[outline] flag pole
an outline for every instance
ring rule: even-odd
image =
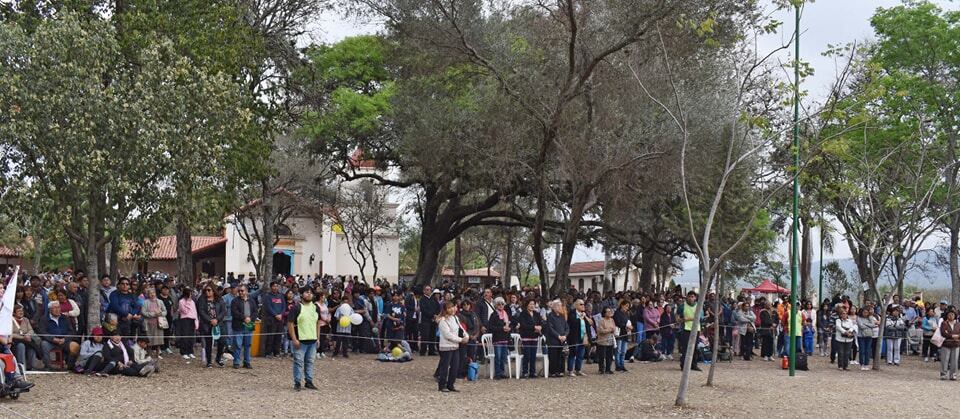
[[[797,287],[799,272],[799,256],[798,219],[800,191],[799,178],[800,155],[799,132],[799,78],[800,72],[799,68],[800,8],[802,1],[796,0],[794,4],[795,12],[795,35],[794,44],[795,48],[794,67],[794,101],[793,124],[794,173],[793,186],[793,212],[792,235],[791,270],[791,302],[789,332],[790,336],[787,337],[789,344],[789,376],[795,376],[797,345],[794,336],[798,332],[797,327],[798,304]]]

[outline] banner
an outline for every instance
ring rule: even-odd
[[[13,274],[7,284],[7,286],[3,293],[2,300],[0,300],[0,335],[5,336],[12,335],[13,310],[15,306],[15,298],[20,266],[17,266]]]

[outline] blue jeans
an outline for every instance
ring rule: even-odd
[[[299,349],[293,348],[293,377],[295,385],[301,383],[301,375],[305,376],[305,381],[312,384],[313,378],[313,370],[314,360],[316,357],[316,341],[308,344],[302,342]]]
[[[240,365],[241,357],[241,351],[243,363],[246,365],[250,365],[250,350],[252,342],[252,331],[240,330],[234,336],[233,361],[233,365]]]
[[[814,345],[814,336],[812,335],[808,335],[803,337],[803,348],[805,353],[809,355],[813,355]]]
[[[861,366],[869,366],[871,359],[873,355],[873,348],[874,338],[870,337],[858,337],[859,351],[859,361]]]
[[[585,346],[581,344],[580,345],[570,346],[569,349],[569,354],[567,360],[567,371],[569,372],[573,371],[580,372],[583,364],[585,351]]]
[[[495,377],[505,377],[505,365],[508,359],[509,353],[509,346],[506,344],[494,344],[495,366]]]
[[[225,319],[221,324],[225,325],[225,329],[223,328],[220,330],[223,332],[225,331],[224,335],[225,339],[224,341],[227,347],[227,350],[232,354],[235,341],[234,336],[232,325],[232,319]]]
[[[536,365],[537,357],[537,341],[529,341],[527,342],[523,342],[523,359],[522,366],[520,370],[521,375],[533,376],[537,375]]]
[[[621,369],[625,368],[624,363],[627,350],[628,343],[627,339],[617,339],[617,349],[615,357],[615,366],[617,369]]]

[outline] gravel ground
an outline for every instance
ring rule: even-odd
[[[426,356],[404,364],[378,363],[369,355],[340,359],[320,359],[315,383],[321,390],[293,392],[289,359],[254,359],[253,370],[201,369],[196,360],[189,364],[174,355],[163,360],[163,372],[146,379],[116,377],[100,378],[71,375],[36,375],[30,378],[37,386],[18,400],[0,400],[0,417],[251,417],[303,417],[320,415],[338,417],[446,417],[486,412],[485,417],[581,416],[630,417],[751,417],[763,415],[775,417],[832,417],[842,405],[847,416],[860,416],[866,412],[902,413],[914,418],[960,409],[960,399],[938,396],[960,391],[960,383],[937,380],[937,363],[924,364],[915,357],[904,357],[904,366],[885,368],[882,372],[840,371],[820,357],[811,358],[811,369],[790,380],[777,363],[759,361],[722,363],[717,368],[717,387],[703,387],[707,374],[694,372],[688,399],[690,407],[682,409],[672,407],[680,377],[677,363],[627,364],[631,372],[608,376],[595,375],[595,365],[585,365],[586,377],[554,379],[458,382],[459,394],[437,392],[431,376],[439,358]]]

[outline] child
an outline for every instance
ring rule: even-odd
[[[152,364],[154,373],[159,373],[159,368],[156,361],[147,353],[147,348],[149,345],[149,339],[145,337],[138,337],[136,345],[133,348],[134,363],[143,366]]]
[[[807,318],[804,322],[802,331],[804,352],[809,356],[812,356],[814,348],[815,330],[812,323],[812,319]]]

